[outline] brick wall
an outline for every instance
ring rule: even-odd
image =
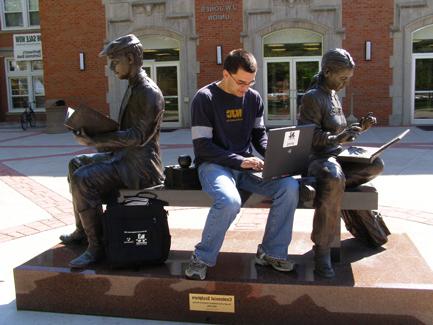
[[[345,39],[342,46],[349,51],[354,58],[356,65],[354,76],[346,91],[346,97],[343,104],[346,112],[350,112],[350,98],[353,91],[354,97],[354,113],[358,118],[364,115],[368,112],[373,111],[378,118],[378,122],[382,125],[388,125],[388,118],[392,111],[392,100],[389,94],[389,89],[392,82],[392,71],[390,67],[390,58],[393,52],[392,40],[390,36],[390,27],[393,22],[394,0],[366,0],[360,1],[342,0],[343,25],[345,29]],[[365,61],[365,41],[372,41],[372,61]]]
[[[108,106],[106,102],[106,95],[108,87],[104,71],[106,59],[97,57],[102,48],[106,35],[105,11],[101,0],[40,0],[41,31],[44,61],[44,76],[46,99],[64,99],[69,106],[85,105],[99,110],[108,114]],[[85,52],[86,71],[79,71],[79,52]]]
[[[198,76],[198,89],[213,81],[221,79],[222,75],[222,65],[216,65],[216,46],[222,45],[222,60],[232,49],[241,48],[240,35],[243,27],[242,0],[223,0],[219,1],[205,0],[195,0],[196,27],[199,40],[197,50],[197,59],[200,65],[200,72]]]
[[[8,47],[13,48],[13,36],[14,32],[11,32],[5,31],[1,33],[0,34],[0,47],[6,48]],[[26,33],[24,32],[18,32],[21,33]]]

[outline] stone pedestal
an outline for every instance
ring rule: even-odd
[[[184,250],[186,246],[192,248],[200,236],[202,230],[172,230],[173,246],[169,259],[164,265],[144,267],[137,269],[110,269],[105,263],[76,273],[67,266],[68,261],[78,255],[85,247],[71,248],[58,245],[14,269],[17,309],[24,310],[102,315],[165,320],[233,324],[368,324],[427,324],[433,322],[433,274],[406,235],[391,235],[389,243],[379,249],[367,249],[351,237],[342,240],[342,262],[336,265],[336,278],[329,280],[314,277],[311,244],[308,233],[295,233],[290,250],[291,256],[298,264],[295,271],[285,274],[254,264],[255,249],[261,238],[263,232],[249,231],[228,232],[224,246],[216,267],[209,269],[207,279],[203,281],[185,280],[183,273],[192,252]]]

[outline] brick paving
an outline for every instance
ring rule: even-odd
[[[0,230],[0,242],[14,239],[65,226],[74,223],[71,201],[67,199],[23,174],[11,168],[0,162],[0,180],[7,185],[28,199],[51,215],[52,219],[37,220],[39,221],[21,225],[17,227],[8,228]]]
[[[41,131],[37,131],[35,132],[31,132],[17,136],[0,140],[0,143],[7,142],[9,142],[15,140],[32,137],[42,134],[44,133]],[[16,133],[16,131],[12,130],[2,130],[1,134],[10,133]]]
[[[401,219],[433,226],[433,211],[424,211],[412,209],[385,206],[381,205],[380,210],[381,214],[387,217]]]

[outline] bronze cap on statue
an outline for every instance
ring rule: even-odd
[[[133,34],[127,34],[129,35],[122,36],[114,40],[107,44],[104,48],[99,54],[100,57],[105,56],[112,55],[124,49],[137,44],[140,44],[140,40]]]

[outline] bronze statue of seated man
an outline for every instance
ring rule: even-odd
[[[110,68],[119,79],[128,80],[128,87],[122,101],[118,117],[119,129],[111,132],[89,136],[83,129],[75,135],[76,139],[80,144],[95,147],[98,152],[93,154],[80,155],[73,158],[69,163],[68,179],[71,191],[76,224],[76,228],[71,234],[60,236],[60,240],[66,245],[88,241],[88,246],[84,253],[70,262],[70,266],[74,268],[83,268],[97,261],[103,256],[102,229],[101,219],[103,197],[121,188],[137,189],[163,184],[164,177],[159,144],[160,130],[164,109],[164,98],[159,88],[146,74],[142,67],[143,46],[135,35],[131,34],[117,38],[106,46],[99,55],[108,57],[110,64]]]

